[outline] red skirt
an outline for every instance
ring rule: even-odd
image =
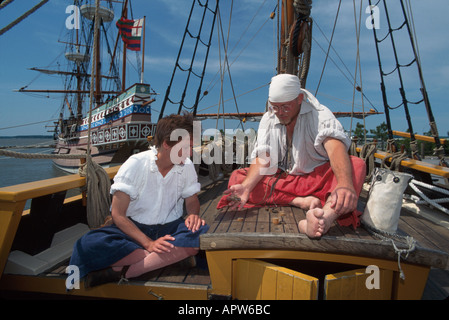
[[[314,196],[318,198],[323,206],[331,192],[335,189],[337,182],[329,162],[317,167],[311,174],[303,175],[289,175],[284,172],[279,171],[274,175],[264,176],[251,193],[247,203],[245,205],[246,208],[271,206],[275,205],[280,206],[288,206],[291,201],[297,197]],[[353,185],[359,197],[366,175],[366,166],[364,161],[357,157],[350,156],[352,167]],[[361,212],[355,210],[354,212],[343,215],[338,218],[338,223],[343,226],[348,226],[352,225],[355,228],[360,225],[360,218]],[[227,187],[237,184],[241,184],[247,176],[247,168],[236,170],[232,173]],[[225,195],[220,199],[217,209],[227,206],[229,195]]]

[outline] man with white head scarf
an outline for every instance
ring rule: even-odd
[[[217,208],[228,206],[232,209],[275,205],[279,206],[292,205],[307,210],[306,219],[299,222],[299,230],[312,238],[320,237],[327,232],[335,220],[342,225],[352,225],[355,229],[359,224],[359,217],[361,213],[356,210],[357,203],[366,173],[365,162],[359,158],[349,156],[347,152],[351,142],[340,123],[329,109],[319,103],[313,95],[301,88],[298,77],[294,75],[281,74],[272,78],[269,90],[269,107],[262,119],[259,126],[257,142],[251,156],[253,160],[250,167],[234,171],[229,182],[229,187]]]

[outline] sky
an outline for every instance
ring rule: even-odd
[[[64,38],[68,31],[66,21],[70,14],[65,10],[73,1],[51,0],[37,11],[0,37],[0,136],[51,134],[46,127],[58,117],[63,97],[56,95],[20,93],[13,91],[25,86],[31,89],[63,89],[61,77],[41,74],[28,69],[34,67],[53,67],[64,64]],[[340,1],[313,0],[312,16],[314,21],[311,65],[306,87],[324,105],[336,112],[367,111],[373,107],[380,112],[384,111],[380,85],[380,75],[372,32],[365,23],[369,16],[366,11],[368,0],[342,0],[333,39],[333,45],[322,76],[323,65],[331,36]],[[223,31],[228,40],[230,71],[225,74],[222,94],[218,71],[224,57],[223,44],[218,41],[215,28],[202,90],[210,93],[199,102],[198,113],[217,113],[219,101],[224,100],[224,112],[236,112],[236,104],[240,112],[264,112],[271,77],[276,74],[275,20],[270,20],[269,15],[276,8],[277,0],[220,0],[220,19]],[[149,83],[157,94],[153,107],[153,121],[157,120],[172,73],[192,2],[188,0],[133,0],[132,5],[133,18],[146,17],[146,29],[144,71],[144,82]],[[449,38],[446,31],[449,0],[410,0],[424,78],[429,98],[440,136],[447,136],[449,129],[449,112],[445,95],[449,88]],[[17,1],[0,10],[0,29],[7,25],[41,0]],[[408,100],[417,101],[421,99],[416,65],[401,70]],[[414,132],[420,134],[429,131],[428,115],[423,104],[409,104]],[[395,33],[399,63],[405,65],[411,61],[411,46],[404,30]],[[340,119],[346,130],[354,129],[357,122],[365,123],[367,129],[373,129],[386,120],[383,114],[369,117],[364,120],[345,118]],[[401,104],[397,77],[389,76],[386,81],[388,102],[393,108]],[[391,48],[391,41],[387,40],[381,44],[381,54],[385,73],[394,70],[395,63]],[[405,132],[408,127],[403,107],[390,111],[394,129]],[[209,119],[203,122],[203,128],[236,129],[240,127],[237,121]],[[140,74],[136,70],[135,53],[128,51],[129,65],[126,87],[139,81]],[[402,13],[395,2],[388,1],[393,28],[400,26]],[[384,7],[380,5],[378,32],[382,38],[387,34],[388,26]],[[359,53],[361,70],[357,68],[356,23],[354,10],[360,22]],[[365,95],[365,99],[355,90],[352,81],[355,75]],[[195,46],[191,38],[185,41],[186,52]],[[197,90],[188,91],[186,100],[194,99]],[[181,88],[178,80],[171,91],[176,94]],[[243,128],[257,128],[257,123],[245,123]],[[107,32],[116,32],[115,18]],[[181,56],[181,63],[187,63],[186,56]],[[167,108],[165,115],[177,111]],[[197,14],[191,23],[198,25]],[[232,20],[229,19],[232,2]]]

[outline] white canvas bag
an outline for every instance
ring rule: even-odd
[[[403,194],[409,182],[413,177],[411,174],[404,173],[393,171],[383,168],[376,168],[372,178],[368,201],[361,219],[363,223],[367,226],[388,234],[396,234],[402,203]]]
[[[404,280],[405,276],[400,263],[402,255],[407,259],[409,253],[415,250],[416,241],[411,237],[396,234],[402,205],[402,200],[404,192],[413,176],[409,174],[390,170],[383,168],[376,168],[373,175],[367,204],[360,221],[376,236],[384,240],[390,241],[397,255],[400,278]]]

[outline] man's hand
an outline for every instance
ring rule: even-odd
[[[225,191],[224,192],[225,195],[231,195],[228,197],[229,203],[228,205],[231,210],[243,209],[244,205],[247,203],[249,196],[249,191],[241,184],[235,184],[237,185],[232,185],[230,188]]]
[[[330,198],[331,203],[330,204],[337,214],[340,215],[352,212],[357,208],[357,204],[358,198],[354,188],[346,187],[340,187],[336,186],[338,187],[331,193]]]

